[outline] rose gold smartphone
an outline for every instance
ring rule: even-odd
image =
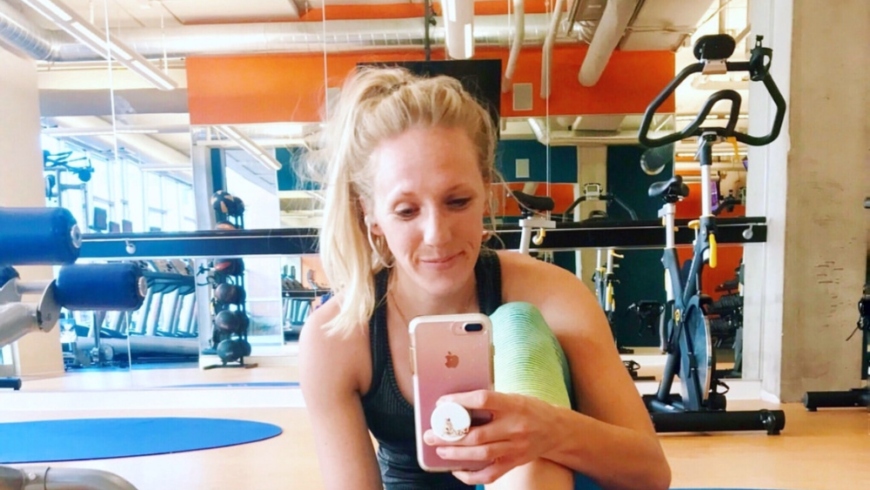
[[[421,468],[430,472],[444,472],[458,470],[478,470],[487,466],[489,462],[445,460],[438,457],[435,447],[427,445],[423,440],[423,434],[431,428],[430,418],[438,399],[444,395],[477,390],[493,390],[493,365],[492,328],[489,317],[483,314],[469,314],[425,316],[415,318],[409,325],[413,376],[414,400],[417,455]],[[491,414],[471,411],[471,426],[481,425],[491,420]]]

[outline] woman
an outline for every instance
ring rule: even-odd
[[[487,488],[572,489],[575,474],[584,475],[606,489],[667,489],[671,473],[645,407],[619,357],[604,316],[588,289],[570,272],[513,251],[490,251],[481,246],[487,235],[483,227],[497,173],[494,166],[495,132],[490,116],[452,77],[418,78],[401,69],[368,68],[351,76],[335,109],[322,152],[313,156],[325,189],[325,206],[320,241],[320,258],[336,296],[310,316],[300,340],[301,385],[311,421],[324,482],[327,489],[463,489],[486,483]],[[547,371],[533,377],[540,386],[501,388],[498,376],[518,367],[538,369],[526,359],[506,359],[496,344],[496,390],[454,394],[446,398],[470,409],[488,410],[495,415],[490,423],[474,428],[460,441],[447,443],[427,433],[425,443],[438,446],[441,458],[488,461],[489,466],[477,472],[427,473],[419,469],[415,451],[412,376],[410,368],[408,322],[419,315],[483,312],[493,317],[493,332],[514,345],[519,341],[560,346]],[[566,403],[556,403],[532,395],[559,382]],[[376,453],[370,433],[378,441]]]

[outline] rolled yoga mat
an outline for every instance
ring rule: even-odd
[[[57,265],[74,263],[79,257],[81,242],[81,234],[71,213],[65,208],[0,208],[0,261],[0,265]]]
[[[70,310],[109,310],[116,311],[137,310],[143,303],[147,290],[147,284],[139,267],[130,263],[120,263],[116,264],[95,264],[71,265],[62,267],[56,280],[55,298],[60,305]]]
[[[280,435],[283,431],[280,427],[270,424],[242,420],[199,418],[105,418],[101,419],[72,419],[0,424],[0,464],[22,464],[132,457],[173,453],[217,448],[260,441]]]

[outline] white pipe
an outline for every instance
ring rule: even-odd
[[[578,79],[581,85],[588,87],[594,86],[598,81],[606,66],[614,50],[621,39],[638,3],[638,0],[608,0],[601,18],[578,75]]]
[[[509,57],[502,84],[502,91],[507,94],[512,88],[512,80],[518,58],[524,41],[525,26],[524,0],[513,0],[514,10],[514,17],[516,20],[516,24]]]
[[[449,59],[471,59],[474,55],[475,40],[474,35],[474,2],[462,0],[445,0],[441,1],[445,26],[445,44]]]
[[[548,99],[550,92],[550,81],[552,69],[552,54],[559,23],[564,5],[564,0],[556,0],[556,4],[551,19],[550,25],[543,46],[541,85],[540,97],[544,99]]]

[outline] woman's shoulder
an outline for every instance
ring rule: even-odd
[[[328,324],[336,318],[340,311],[342,298],[340,294],[333,297],[310,314],[303,327],[299,338],[300,366],[304,378],[310,376],[318,378],[329,377],[334,382],[336,377],[352,377],[355,385],[361,381],[359,375],[367,359],[369,342],[368,325],[362,325],[346,333],[329,331]]]

